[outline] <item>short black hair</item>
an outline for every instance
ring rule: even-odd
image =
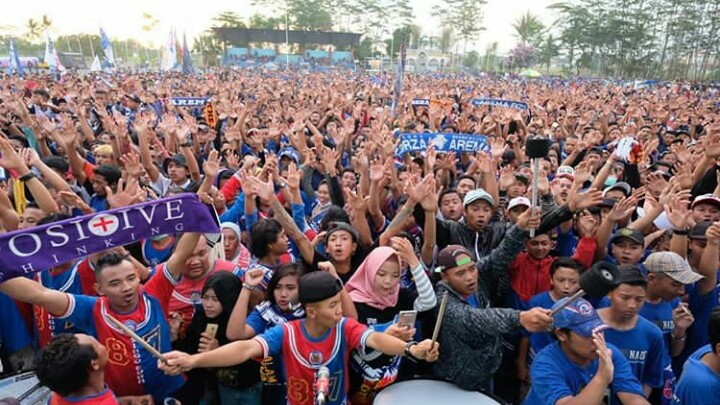
[[[459,198],[460,196],[459,192],[455,189],[454,188],[450,188],[442,191],[439,196],[438,201],[441,204],[445,196],[451,194],[456,194]]]
[[[344,168],[341,172],[341,176],[348,172],[353,174],[353,176],[357,176],[357,174],[352,168],[346,167],[348,168]]]
[[[561,257],[556,258],[552,263],[550,269],[551,279],[559,267],[570,268],[576,270],[580,274],[584,273],[585,267],[578,261],[570,257]]]
[[[277,241],[278,237],[282,231],[282,227],[276,219],[272,218],[265,218],[260,220],[252,227],[250,232],[251,246],[251,253],[257,258],[264,258],[269,252],[269,246]]]
[[[709,339],[712,349],[715,354],[720,354],[717,351],[717,347],[720,342],[720,307],[713,309],[710,315],[709,326]]]
[[[69,163],[65,158],[58,156],[51,156],[43,157],[42,161],[49,167],[58,171],[62,173],[66,173],[70,168]]]
[[[95,273],[96,277],[99,277],[103,270],[108,267],[113,266],[119,265],[125,260],[126,256],[115,252],[111,252],[106,254],[105,254],[99,259],[97,264],[95,268]]]
[[[117,184],[117,183],[122,176],[122,173],[118,167],[111,165],[102,165],[96,167],[93,171],[94,174],[102,176],[106,180],[108,184],[113,185]]]
[[[63,397],[80,390],[87,384],[89,378],[91,361],[99,357],[92,346],[80,344],[76,336],[72,334],[60,334],[51,339],[47,346],[39,352],[35,371],[40,383]]]
[[[329,229],[331,224],[335,222],[344,222],[349,224],[350,220],[349,216],[342,207],[336,205],[332,205],[326,209],[326,212],[320,222],[320,230],[325,231]]]
[[[477,186],[477,182],[475,178],[469,175],[465,174],[464,174],[456,178],[456,185],[460,183],[463,179],[467,179],[472,181],[476,188]]]
[[[54,213],[46,216],[41,219],[37,222],[37,225],[43,225],[60,221],[72,218],[70,215],[61,213]]]

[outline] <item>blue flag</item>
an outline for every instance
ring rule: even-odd
[[[485,105],[495,107],[501,107],[514,109],[521,110],[527,110],[528,106],[526,103],[517,101],[507,100],[501,99],[482,98],[478,99],[474,99],[472,102],[474,106],[478,106]]]
[[[106,57],[107,61],[111,67],[115,67],[115,62],[114,53],[111,42],[102,27],[100,27],[100,32],[101,46]]]
[[[190,52],[188,48],[185,34],[183,34],[183,49],[182,66],[182,70],[183,74],[194,74],[194,70],[192,58]]]
[[[9,51],[10,57],[9,64],[10,62],[11,73],[17,73],[19,76],[24,77],[24,68],[20,62],[18,54],[12,40],[9,40]]]

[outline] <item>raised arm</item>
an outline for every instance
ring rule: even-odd
[[[228,323],[226,334],[227,339],[232,340],[240,340],[249,339],[255,336],[257,332],[246,323],[252,292],[252,288],[257,287],[263,279],[264,275],[264,270],[257,268],[245,272],[243,287],[230,316]]]
[[[10,141],[5,138],[0,138],[0,150],[3,154],[0,158],[0,165],[9,170],[15,170],[20,179],[26,178],[25,182],[35,201],[45,214],[53,213],[58,211],[58,206],[51,194],[44,185],[31,171],[25,163],[22,158],[14,149]]]
[[[24,277],[18,277],[0,284],[0,292],[4,293],[15,300],[45,308],[51,314],[55,316],[60,316],[67,312],[69,303],[69,299],[68,294],[46,288],[34,281]]]

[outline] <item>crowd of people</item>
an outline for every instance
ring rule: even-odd
[[[664,83],[640,90],[600,81],[549,81],[461,75],[406,75],[398,95],[392,78],[353,74],[215,70],[192,76],[164,73],[6,77],[0,79],[0,244],[42,230],[52,237],[52,227],[105,213],[123,215],[134,205],[191,193],[218,212],[220,239],[197,232],[146,235],[126,245],[78,255],[75,259],[5,280],[0,268],[0,349],[3,374],[32,370],[53,393],[49,403],[126,404],[371,404],[384,387],[410,379],[435,379],[452,383],[459,390],[482,391],[500,403],[536,405],[609,404],[720,404],[720,170],[720,110],[715,90],[702,84]],[[619,275],[607,296],[567,301],[579,290],[582,274],[601,265]],[[550,147],[545,157],[529,158],[528,139],[545,138]],[[176,107],[175,98],[204,98],[203,103]],[[99,230],[82,238],[102,238]],[[129,328],[149,346],[124,331]],[[509,101],[484,103],[476,99]]]

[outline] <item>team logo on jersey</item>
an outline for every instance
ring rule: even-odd
[[[202,300],[201,293],[197,291],[193,291],[190,296],[190,298],[191,302],[195,305],[200,305],[202,304]]]
[[[127,327],[127,328],[133,331],[136,331],[137,325],[133,320],[127,320],[122,323]]]
[[[309,355],[308,359],[310,364],[316,366],[322,364],[323,360],[323,353],[317,350],[312,350]]]
[[[119,220],[116,216],[109,214],[100,214],[91,219],[88,223],[88,227],[91,233],[97,236],[107,236],[115,233],[119,226]]]

